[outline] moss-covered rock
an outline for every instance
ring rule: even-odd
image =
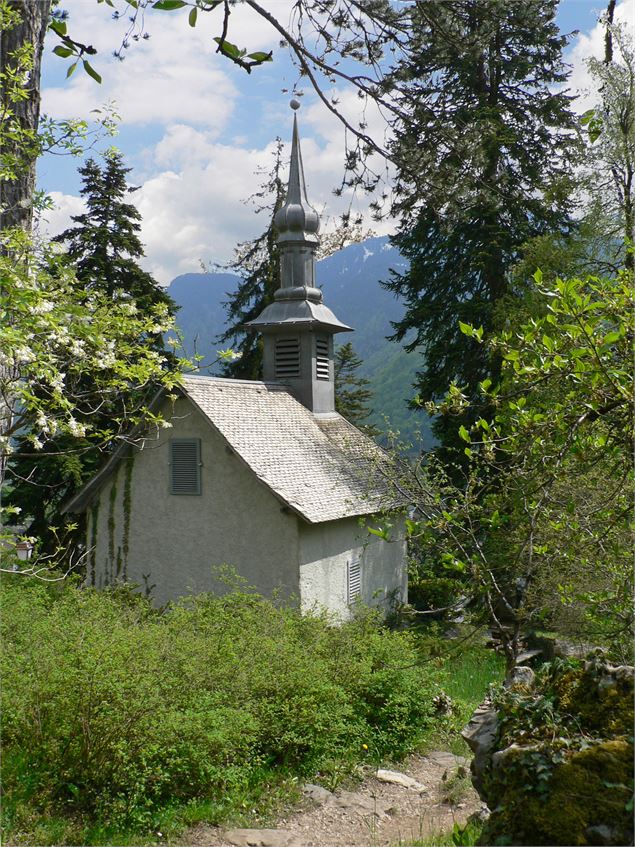
[[[632,804],[633,768],[633,668],[612,668],[599,656],[584,665],[559,661],[545,667],[538,675],[532,691],[510,688],[500,693],[495,700],[500,726],[483,777],[484,792],[492,813],[479,843],[493,845],[628,845],[633,843]]]

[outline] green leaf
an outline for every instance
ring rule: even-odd
[[[474,331],[473,327],[469,324],[459,321],[459,327],[461,332],[466,335],[470,337],[474,336]]]
[[[67,71],[66,76],[67,79],[72,75],[75,70],[77,66],[78,62],[77,61],[72,64],[69,67]]]
[[[612,344],[622,338],[622,332],[618,331],[613,331],[606,334],[604,338],[604,344]]]
[[[252,59],[257,62],[273,61],[272,52],[267,53],[263,52],[256,52],[248,54],[248,58]]]
[[[460,438],[465,441],[469,443],[470,441],[469,431],[467,430],[465,426],[461,425],[458,432]]]
[[[198,11],[196,7],[195,7],[191,9],[191,10],[188,17],[188,22],[191,27],[195,27],[197,18],[197,11]]]
[[[53,19],[49,25],[49,28],[57,34],[64,37],[67,33],[67,26],[65,21]]]
[[[84,69],[89,76],[94,79],[97,83],[101,84],[102,78],[94,69],[87,60],[82,60],[83,62]]]
[[[182,8],[188,5],[184,0],[157,0],[157,2],[153,4],[152,8],[160,10],[170,11]]]
[[[67,58],[74,54],[72,48],[65,47],[61,45],[58,45],[53,49],[53,53],[63,58]]]
[[[215,37],[214,40],[218,45],[221,52],[225,55],[231,58],[239,58],[245,54],[244,50],[241,51],[237,46],[219,37]]]
[[[388,535],[387,530],[382,528],[376,529],[368,527],[368,532],[373,535],[385,540],[388,540]]]

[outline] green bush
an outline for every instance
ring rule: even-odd
[[[28,828],[29,815],[69,816],[89,825],[143,831],[155,827],[166,808],[200,801],[215,802],[223,815],[233,803],[280,773],[303,777],[318,773],[331,780],[366,756],[399,756],[421,741],[434,715],[434,670],[421,668],[412,636],[386,630],[370,612],[343,626],[332,626],[328,618],[282,609],[258,596],[234,593],[223,597],[199,596],[160,614],[139,596],[119,590],[109,593],[67,586],[51,589],[36,583],[23,584],[7,578],[2,587],[2,736],[4,755],[5,824],[10,831]]]

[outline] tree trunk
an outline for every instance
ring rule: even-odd
[[[33,64],[28,83],[29,96],[16,103],[7,104],[4,91],[0,92],[4,106],[9,106],[24,131],[36,133],[38,127],[40,108],[40,85],[41,63],[45,35],[49,19],[51,0],[12,0],[9,5],[20,12],[21,20],[17,25],[7,29],[0,34],[0,66],[3,72],[14,64],[13,55],[25,45],[30,45],[33,51]],[[18,227],[31,230],[35,181],[36,156],[34,150],[24,154],[24,145],[18,142],[13,149],[6,143],[4,152],[27,157],[23,167],[19,167],[16,179],[0,183],[0,229]]]

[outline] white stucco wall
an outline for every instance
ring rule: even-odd
[[[405,532],[401,520],[396,520],[388,542],[371,535],[361,526],[356,518],[313,525],[303,524],[300,528],[300,589],[301,605],[304,610],[315,608],[326,608],[344,619],[350,617],[347,593],[347,569],[350,561],[361,560],[361,590],[360,599],[363,604],[390,610],[392,597],[396,594],[401,601],[407,602],[407,576]]]
[[[213,566],[230,565],[261,593],[270,596],[278,590],[283,597],[299,597],[299,522],[239,458],[228,450],[226,443],[189,401],[181,397],[164,415],[173,422],[173,428],[160,430],[157,439],[147,441],[143,449],[135,451],[130,486],[129,548],[127,557],[124,551],[125,524],[123,503],[125,486],[125,460],[120,463],[117,471],[102,488],[98,498],[96,538],[91,525],[95,507],[88,509],[88,544],[95,540],[94,569],[89,561],[88,582],[100,586],[121,578],[137,583],[142,587],[154,585],[152,596],[156,603],[162,604],[183,594],[227,590],[226,586],[214,579]],[[169,494],[169,441],[170,437],[201,438],[202,479],[200,497]],[[114,484],[116,494],[111,508],[111,493]]]

